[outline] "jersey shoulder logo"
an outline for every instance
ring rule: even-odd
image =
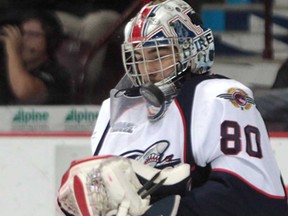
[[[248,110],[252,107],[251,106],[255,104],[254,99],[247,94],[244,90],[236,88],[231,88],[226,92],[228,93],[219,94],[217,97],[229,100],[234,106],[241,109],[242,110]]]

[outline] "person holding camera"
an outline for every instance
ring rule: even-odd
[[[4,53],[3,61],[0,67],[0,104],[58,104],[69,103],[70,99],[71,82],[69,73],[59,64],[54,56],[61,39],[62,33],[62,28],[61,24],[55,15],[47,11],[38,10],[26,12],[20,20],[19,25],[14,25],[10,24],[2,26],[1,31],[0,40],[2,43]]]

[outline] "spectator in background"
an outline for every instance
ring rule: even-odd
[[[20,20],[19,25],[12,25],[10,24],[2,26],[0,40],[3,47],[3,56],[0,68],[0,104],[64,104],[70,102],[71,83],[69,74],[57,61],[54,57],[55,52],[61,40],[62,32],[62,25],[54,14],[50,12],[41,10],[26,12]]]

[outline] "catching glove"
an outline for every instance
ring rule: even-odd
[[[155,206],[168,201],[178,205],[180,196],[172,196],[158,201],[151,206],[151,194],[156,193],[161,188],[169,187],[183,181],[186,182],[190,174],[190,166],[187,164],[183,164],[175,168],[159,170],[145,165],[137,161],[128,158],[108,156],[94,157],[72,162],[70,167],[63,177],[58,193],[57,202],[57,206],[62,215],[71,216],[115,216],[135,216],[147,214],[153,212],[153,205],[155,211]],[[177,211],[176,207],[173,212]]]

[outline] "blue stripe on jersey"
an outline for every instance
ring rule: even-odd
[[[195,165],[195,163],[192,152],[191,134],[190,133],[191,127],[190,129],[191,123],[191,111],[193,108],[194,93],[197,85],[203,81],[208,79],[223,78],[227,78],[223,76],[214,74],[216,75],[192,75],[192,77],[188,79],[190,80],[185,81],[183,86],[182,86],[180,91],[176,99],[177,100],[184,115],[187,127],[186,138],[186,142],[187,144],[186,149],[187,149],[185,161],[193,166]]]
[[[182,198],[177,216],[197,215],[202,216],[274,216],[287,216],[288,212],[287,199],[276,199],[266,196],[250,187],[245,183],[233,175],[226,173],[212,171],[207,182],[199,188],[195,188],[186,196]],[[253,205],[249,205],[249,203],[253,203]]]

